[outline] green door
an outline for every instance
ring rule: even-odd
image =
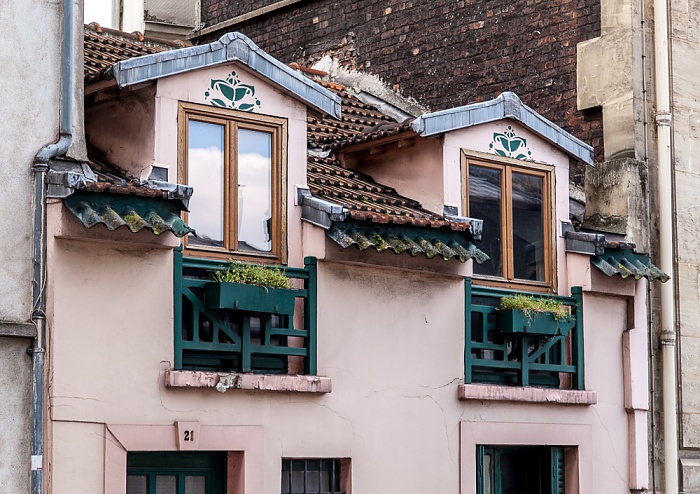
[[[226,476],[226,453],[207,453],[157,452],[153,453],[131,452],[127,454],[127,485],[126,494],[224,494],[224,488]]]

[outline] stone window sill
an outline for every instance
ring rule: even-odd
[[[332,383],[330,378],[326,377],[299,375],[286,375],[252,374],[177,370],[170,370],[165,373],[165,386],[171,388],[213,388],[222,393],[228,390],[245,390],[295,393],[330,393],[332,389]]]
[[[589,406],[597,403],[597,395],[596,391],[541,388],[531,387],[517,387],[479,384],[460,384],[458,388],[458,400],[473,401],[490,401],[536,403],[547,403],[567,405],[576,405]]]

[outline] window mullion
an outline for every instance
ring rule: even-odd
[[[226,249],[236,251],[238,247],[237,242],[238,206],[238,192],[237,153],[238,141],[237,143],[238,126],[236,122],[231,121],[227,123],[227,137],[228,141],[225,150],[225,198],[226,196],[224,216],[227,243]]]
[[[514,280],[513,251],[513,215],[512,192],[512,171],[511,167],[504,167],[502,175],[502,189],[503,193],[502,198],[503,203],[502,212],[503,216],[502,221],[503,228],[502,232],[503,244],[503,263],[504,277],[508,280]]]

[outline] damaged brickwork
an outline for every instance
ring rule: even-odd
[[[442,109],[495,98],[503,91],[514,91],[527,104],[569,132],[595,147],[597,162],[603,159],[602,114],[600,110],[578,112],[576,104],[576,44],[600,35],[600,0],[570,0],[456,1],[435,0],[428,7],[418,2],[392,0],[351,2],[321,0],[293,4],[202,37],[201,42],[216,39],[225,31],[238,30],[250,37],[262,48],[284,62],[311,65],[327,53],[340,59],[343,67],[376,74],[389,86],[433,110]],[[226,0],[202,0],[202,19],[209,27],[255,9],[275,3],[271,0],[245,0],[237,3]]]

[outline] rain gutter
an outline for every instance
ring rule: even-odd
[[[655,91],[657,103],[656,119],[657,137],[657,183],[659,207],[659,266],[664,273],[674,274],[673,249],[674,249],[672,160],[671,153],[671,127],[672,115],[670,109],[670,69],[668,47],[669,38],[668,27],[668,8],[666,0],[654,0]],[[676,333],[675,316],[675,283],[669,283],[660,285],[661,328],[660,339],[662,358],[662,383],[664,463],[664,494],[675,494],[679,493],[678,476],[678,449]]]
[[[66,154],[72,142],[72,102],[74,57],[73,52],[74,12],[73,0],[61,0],[61,72],[59,118],[59,138],[56,142],[45,145],[34,158],[33,167],[35,178],[34,212],[33,271],[33,309],[31,317],[37,331],[31,350],[32,364],[32,385],[31,408],[32,417],[31,450],[31,494],[39,494],[43,493],[44,407],[45,343],[46,329],[46,261],[47,257],[46,226],[46,189],[45,180],[50,159]]]

